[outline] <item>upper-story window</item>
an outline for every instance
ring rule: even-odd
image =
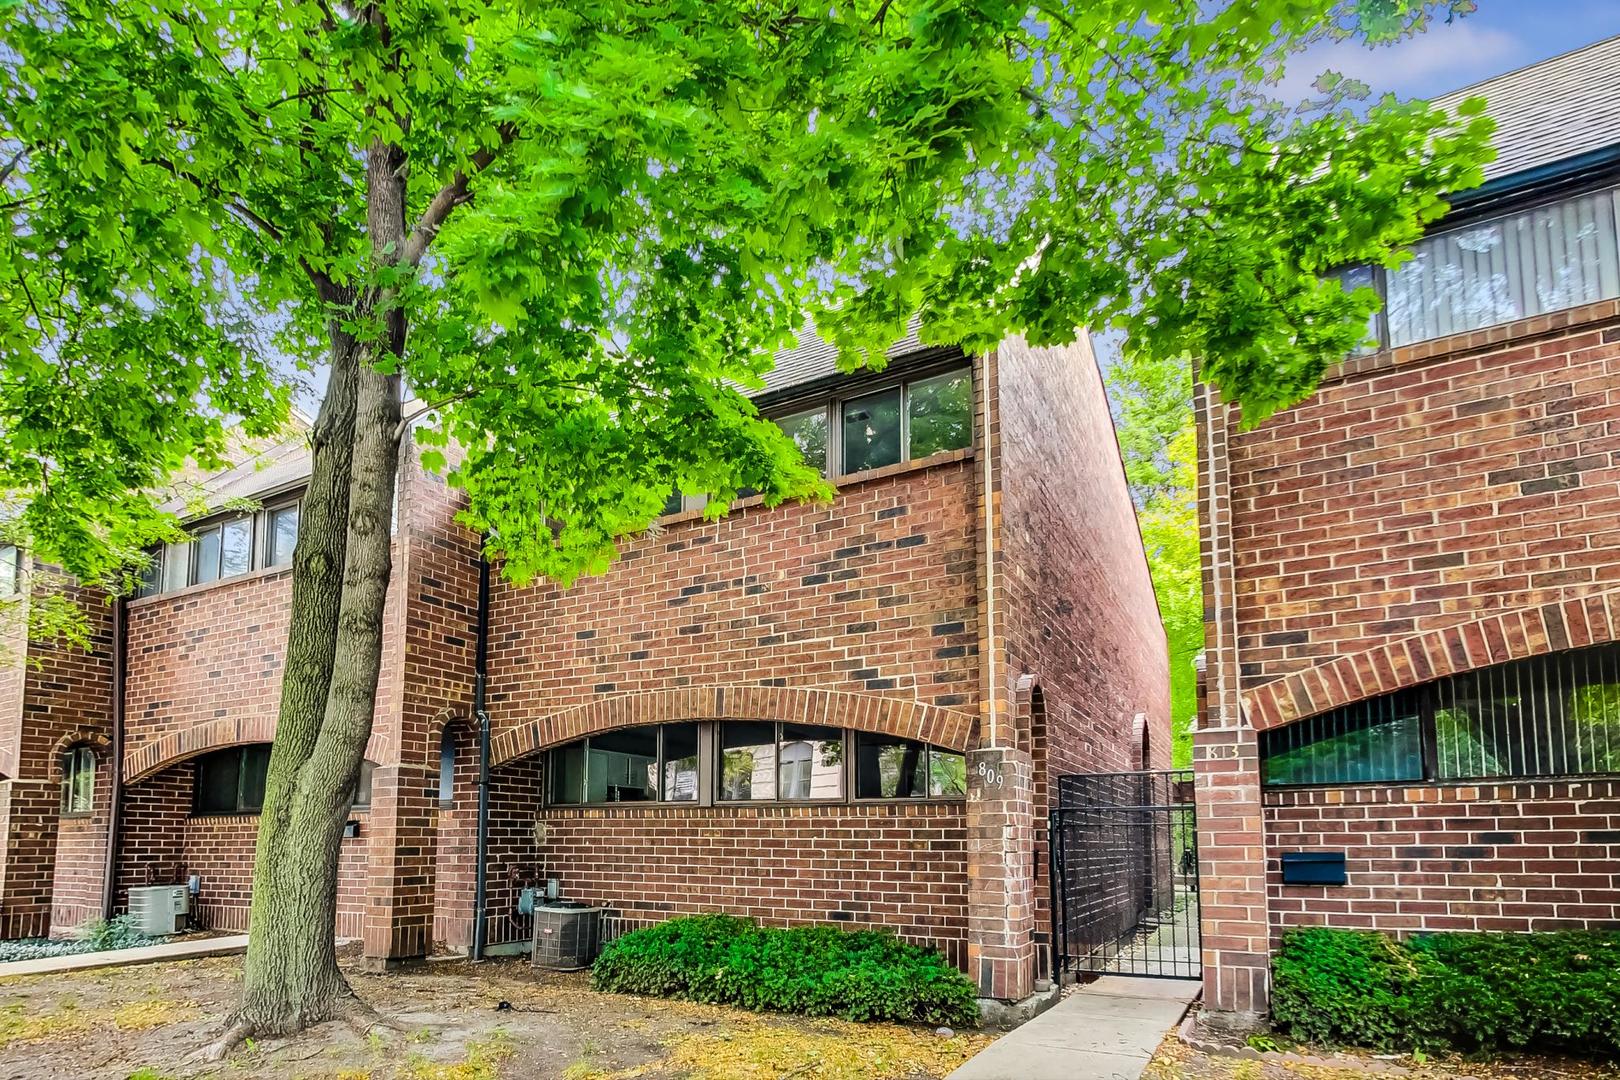
[[[14,545],[0,546],[0,598],[16,595],[20,590],[22,581],[20,549]]]
[[[896,383],[882,389],[828,401],[770,417],[798,447],[805,462],[827,476],[845,476],[972,445],[974,401],[971,368],[963,367]],[[703,508],[705,497],[672,491],[662,511],[666,515]],[[755,493],[748,488],[738,493],[744,497]]]
[[[152,555],[152,563],[145,569],[137,596],[148,596],[174,591],[193,585],[240,576],[256,569],[289,564],[297,541],[301,501],[282,499],[255,513],[219,517],[190,529],[191,540],[166,545]]]
[[[553,805],[636,803],[685,803],[708,806],[720,803],[847,801],[852,791],[855,799],[953,798],[966,794],[966,764],[962,754],[906,739],[827,726],[751,720],[725,720],[673,723],[616,729],[562,745],[546,753],[547,801]]]
[[[1411,258],[1394,272],[1367,266],[1350,267],[1336,273],[1347,289],[1366,285],[1376,288],[1384,298],[1383,310],[1373,316],[1369,329],[1376,348],[1397,347],[1620,296],[1620,188],[1605,188],[1431,233],[1413,246]]]
[[[1262,778],[1270,786],[1620,774],[1620,644],[1611,644],[1517,661],[1464,673],[1345,707],[1261,734]]]

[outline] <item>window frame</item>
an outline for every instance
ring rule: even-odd
[[[94,747],[86,743],[80,743],[63,749],[59,763],[62,771],[59,810],[59,818],[85,818],[93,816],[95,809],[95,790],[98,778],[97,773],[99,765]],[[89,787],[86,793],[85,805],[81,808],[75,808],[76,782],[87,773]]]
[[[586,807],[602,807],[697,806],[703,803],[705,784],[703,723],[696,721],[665,721],[651,724],[629,725],[606,729],[550,747],[543,751],[542,774],[542,806],[563,808]],[[657,748],[655,759],[655,797],[648,800],[620,800],[559,802],[553,797],[556,781],[556,753],[579,744],[584,754],[581,782],[582,795],[589,792],[590,741],[596,736],[634,730],[639,728],[652,728],[656,732]],[[688,723],[698,725],[698,798],[694,800],[670,800],[665,797],[665,732],[670,725]]]
[[[193,787],[190,817],[237,817],[260,816],[263,806],[262,799],[256,807],[248,807],[244,802],[244,790],[247,773],[247,761],[250,752],[262,747],[267,753],[267,769],[270,743],[245,743],[208,751],[192,759],[193,775]],[[236,758],[236,791],[234,803],[235,809],[203,809],[201,805],[202,786],[201,782],[203,765],[211,758],[222,757],[230,754]]]
[[[272,561],[276,558],[274,516],[289,509],[298,510],[300,531],[305,490],[301,487],[263,497],[258,508],[252,511],[224,511],[208,515],[186,526],[187,540],[163,545],[148,554],[151,560],[149,585],[144,578],[132,598],[139,600],[179,593],[188,589],[212,586],[245,578],[260,572],[291,569],[291,552],[285,562]],[[200,537],[217,532],[220,538],[219,567],[224,567],[224,530],[227,525],[244,520],[248,522],[247,530],[249,549],[247,570],[227,576],[217,576],[206,581],[200,580]],[[171,566],[171,560],[184,555],[183,583],[171,583],[170,576],[182,573]]]
[[[780,797],[781,768],[780,751],[782,725],[798,725],[796,721],[763,720],[746,717],[727,717],[716,720],[670,721],[608,729],[592,735],[643,727],[659,728],[659,799],[645,801],[559,802],[552,799],[555,752],[589,740],[590,735],[551,746],[542,751],[542,810],[623,808],[692,809],[872,805],[897,805],[912,806],[928,803],[960,804],[966,801],[966,793],[913,796],[857,796],[856,789],[855,746],[860,730],[832,724],[815,724],[810,726],[831,728],[839,732],[841,747],[841,793],[835,797],[785,799]],[[719,795],[723,764],[719,725],[728,721],[774,724],[773,764],[778,791],[773,799],[725,799]],[[697,799],[674,801],[663,798],[666,762],[663,730],[671,724],[695,723],[697,730],[698,785]],[[930,763],[935,752],[963,758],[965,775],[966,752],[896,735],[925,749],[925,763]]]

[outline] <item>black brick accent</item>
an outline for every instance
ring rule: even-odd
[[[959,621],[936,624],[932,631],[934,636],[943,636],[965,632],[965,624]]]

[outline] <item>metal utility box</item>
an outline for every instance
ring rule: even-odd
[[[1342,852],[1300,851],[1282,853],[1281,860],[1283,883],[1291,885],[1345,885],[1347,880],[1345,856]]]
[[[555,901],[535,905],[532,963],[535,967],[555,971],[574,971],[590,966],[599,951],[601,910],[577,902]]]
[[[142,934],[155,937],[172,935],[186,930],[189,911],[189,891],[185,884],[135,887],[129,891],[129,907],[135,926]]]

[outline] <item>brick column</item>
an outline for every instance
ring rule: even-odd
[[[966,813],[968,877],[968,945],[969,973],[978,984],[980,997],[1016,1002],[1032,994],[1035,965],[1035,931],[1033,766],[1029,753],[1012,748],[992,747],[968,753],[968,791]]]
[[[1194,732],[1195,795],[1198,829],[1204,1005],[1212,1021],[1240,1028],[1253,1023],[1269,1006],[1269,941],[1263,826],[1257,734],[1243,716],[1235,596],[1235,578],[1227,443],[1233,410],[1219,400],[1213,389],[1200,383],[1194,392],[1199,431],[1199,492],[1206,640],[1197,725]]]
[[[429,785],[436,787],[436,777],[423,765],[383,765],[373,772],[373,801],[366,825],[371,833],[367,848],[369,875],[363,936],[364,966],[374,970],[388,968],[399,961],[426,956],[431,945],[434,909],[436,813]]]
[[[0,782],[0,866],[0,938],[46,937],[50,929],[60,793],[60,786],[44,778],[29,777]]]

